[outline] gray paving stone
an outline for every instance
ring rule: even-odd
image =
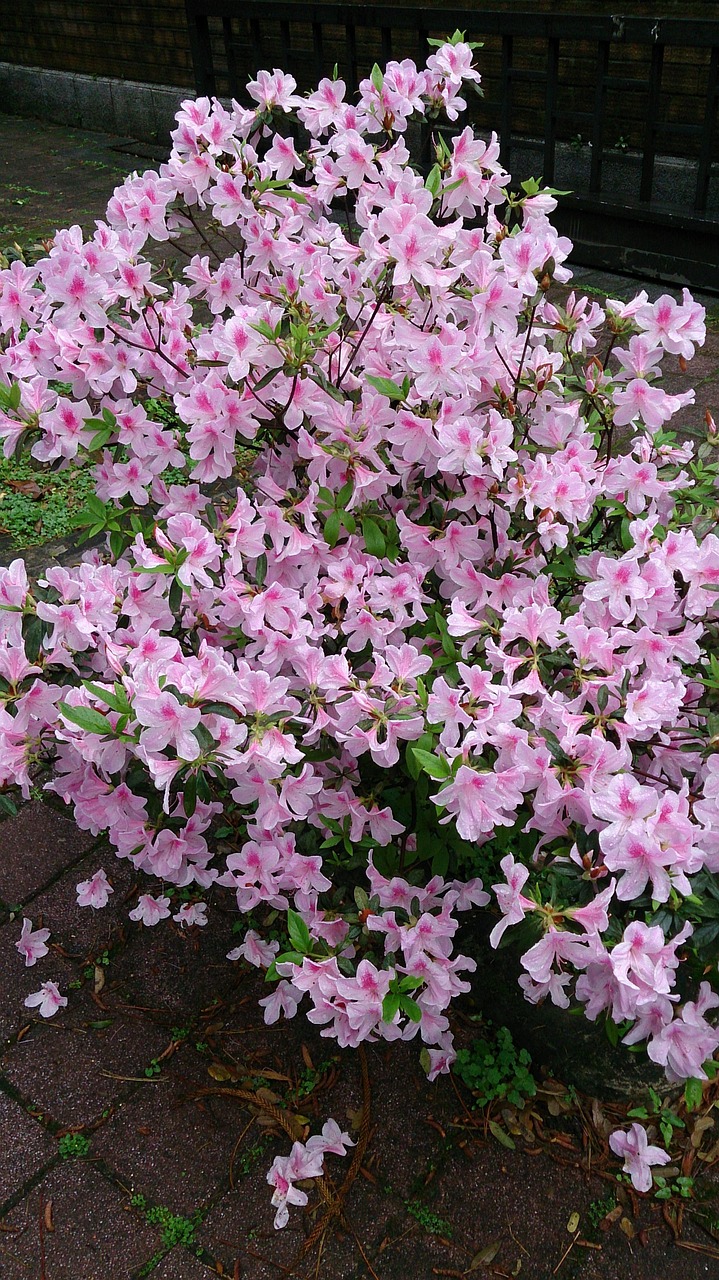
[[[0,1092],[0,1207],[57,1153],[57,1144],[37,1122],[13,1099]]]
[[[59,1165],[5,1218],[0,1236],[0,1270],[3,1280],[40,1280],[40,1259],[44,1252],[43,1276],[48,1280],[129,1280],[138,1267],[158,1249],[161,1243],[159,1233],[130,1208],[128,1200],[85,1161],[71,1160]]]
[[[22,808],[16,817],[5,821],[0,826],[0,899],[9,906],[24,901],[39,891],[66,866],[76,861],[94,843],[95,837],[79,830],[72,820],[39,801],[34,801]]]
[[[102,848],[90,852],[85,859],[67,872],[48,889],[34,898],[27,910],[42,915],[45,925],[52,930],[52,939],[73,956],[82,959],[99,955],[132,926],[127,916],[134,902],[124,901],[136,878],[134,870],[128,861],[118,859],[111,850]],[[100,867],[104,868],[113,889],[106,907],[96,910],[91,907],[79,907],[77,901],[77,885],[92,876]]]
[[[188,1045],[166,1062],[157,1081],[140,1088],[108,1121],[97,1134],[93,1142],[93,1152],[102,1157],[123,1183],[153,1202],[165,1204],[175,1213],[189,1216],[228,1186],[229,1163],[237,1139],[248,1119],[244,1105],[221,1097],[201,1099],[193,1097],[197,1090],[215,1084],[207,1073],[207,1062]]]
[[[193,1255],[190,1250],[179,1247],[172,1249],[166,1256],[151,1272],[151,1280],[208,1280],[208,1277],[218,1274],[215,1268],[209,1268]]]
[[[61,1125],[69,1127],[87,1124],[101,1117],[136,1078],[144,1079],[144,1068],[166,1048],[167,1037],[148,1022],[114,1019],[108,1027],[91,1028],[84,1014],[78,1017],[75,1025],[64,1025],[61,1011],[53,1021],[41,1025],[39,1020],[21,1042],[8,1049],[0,1060],[0,1069],[18,1092]],[[97,1009],[93,1018],[101,1023],[107,1020],[103,1010]],[[74,1021],[71,1004],[69,1018]]]

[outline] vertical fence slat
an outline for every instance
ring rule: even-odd
[[[222,21],[224,46],[226,59],[228,80],[228,88],[230,96],[236,97],[239,91],[238,79],[232,25],[232,18],[224,17]]]
[[[656,149],[656,140],[663,66],[664,46],[658,39],[652,48],[646,123],[640,185],[640,202],[651,202],[652,195]]]
[[[548,42],[547,59],[547,72],[545,102],[545,135],[544,148],[543,179],[545,183],[551,183],[554,179],[556,140],[557,93],[558,85],[559,55],[559,38],[551,37]]]
[[[356,37],[356,28],[354,23],[347,23],[345,28],[346,36],[347,58],[347,72],[346,81],[348,94],[351,96],[356,92],[358,84],[357,54]]]
[[[603,138],[604,116],[606,101],[606,82],[609,66],[610,45],[608,41],[600,41],[598,45],[596,69],[596,78],[594,116],[592,130],[592,152],[590,166],[590,180],[589,189],[592,194],[599,194],[601,190],[601,175],[603,155]]]
[[[323,34],[321,22],[312,21],[312,36],[315,71],[315,77],[318,82],[325,73],[323,54]]]
[[[262,50],[262,45],[261,24],[259,18],[250,18],[250,34],[252,50],[252,55],[255,72],[261,68],[263,59]]]
[[[716,128],[717,111],[719,107],[719,47],[712,48],[708,79],[706,104],[695,195],[695,211],[701,213],[705,213],[708,199],[714,140]]]
[[[288,20],[282,20],[280,23],[280,35],[284,64],[285,68],[289,70],[289,64],[292,57],[292,49],[290,24]]]
[[[500,161],[506,167],[510,165],[511,147],[512,113],[512,87],[513,39],[512,35],[504,34],[502,38],[502,54],[500,80],[500,118],[499,123],[500,145]]]
[[[387,26],[381,26],[381,44],[382,60],[385,65],[392,57],[392,35],[391,28]]]
[[[188,34],[198,96],[211,96],[215,94],[216,88],[212,48],[207,16],[195,13],[191,0],[187,0],[186,8],[188,27]]]

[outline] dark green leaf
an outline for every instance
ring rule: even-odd
[[[59,709],[64,719],[77,726],[86,732],[104,735],[115,733],[107,718],[95,709],[79,706],[71,706],[64,702],[59,702]]]

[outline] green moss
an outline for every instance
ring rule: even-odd
[[[58,1140],[58,1150],[62,1159],[67,1160],[86,1156],[90,1148],[90,1143],[88,1138],[83,1133],[66,1133]]]
[[[65,537],[79,527],[87,499],[94,490],[90,468],[57,471],[35,465],[24,459],[0,458],[0,531],[10,536],[14,545],[19,547],[42,544],[52,539]]]
[[[491,1024],[487,1024],[487,1035],[474,1041],[470,1049],[460,1049],[453,1067],[455,1073],[475,1095],[479,1106],[485,1106],[496,1100],[505,1100],[517,1106],[522,1106],[526,1098],[534,1096],[536,1092],[536,1084],[531,1072],[531,1058],[527,1050],[517,1050],[507,1027],[491,1028]]]

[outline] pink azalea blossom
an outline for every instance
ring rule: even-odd
[[[78,905],[82,907],[88,906],[98,910],[105,907],[109,899],[109,895],[114,891],[108,880],[104,869],[99,869],[91,878],[76,885]]]
[[[635,1121],[628,1131],[616,1130],[610,1135],[609,1143],[614,1153],[624,1158],[623,1171],[629,1174],[635,1190],[642,1192],[650,1192],[652,1185],[651,1167],[667,1165],[670,1161],[669,1154],[655,1145],[649,1145],[645,1128]]]
[[[15,944],[16,948],[24,958],[26,967],[30,967],[47,954],[49,950],[47,942],[50,936],[50,930],[46,928],[32,930],[32,922],[24,917],[20,938]]]
[[[162,895],[156,898],[149,894],[141,894],[138,900],[138,905],[129,914],[129,918],[134,921],[141,921],[144,925],[152,927],[170,915],[170,898]]]
[[[61,995],[58,988],[54,982],[48,981],[41,984],[40,990],[28,996],[23,1003],[29,1008],[37,1008],[40,1016],[44,1018],[50,1018],[61,1008],[67,1006],[68,1002],[67,997]]]

